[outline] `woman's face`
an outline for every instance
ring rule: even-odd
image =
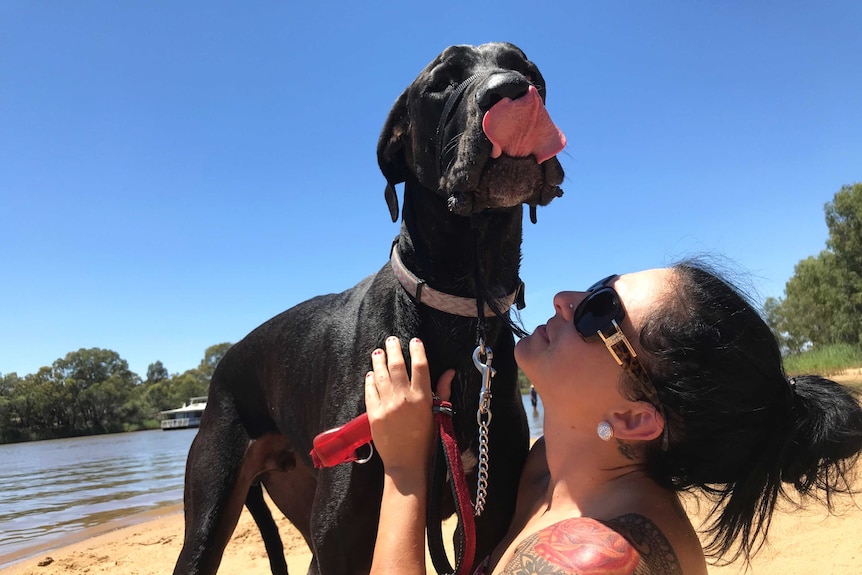
[[[553,401],[573,402],[601,407],[608,401],[618,401],[621,397],[618,384],[624,372],[602,342],[587,343],[575,328],[573,317],[575,309],[588,295],[587,292],[559,292],[554,298],[555,315],[529,335],[518,342],[515,349],[515,357],[520,367],[542,395],[545,407]],[[616,289],[627,315],[619,326],[637,351],[637,335],[647,314],[656,308],[664,295],[671,269],[654,269],[620,276],[605,284]],[[582,401],[586,396],[590,402]]]

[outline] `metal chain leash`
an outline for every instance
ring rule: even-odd
[[[475,516],[480,516],[483,512],[487,494],[489,459],[489,426],[492,416],[490,405],[492,395],[490,390],[492,377],[497,373],[491,366],[493,355],[492,349],[484,344],[484,340],[480,338],[479,343],[473,354],[473,363],[482,376],[482,383],[479,400],[479,407],[477,413],[477,421],[479,428],[478,471],[478,480],[476,500],[474,511]],[[480,356],[484,356],[484,363]]]

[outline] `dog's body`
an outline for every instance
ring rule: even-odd
[[[346,292],[317,297],[302,303],[261,325],[228,351],[212,376],[207,409],[189,454],[185,488],[185,541],[174,574],[214,574],[245,501],[265,534],[274,572],[286,572],[280,550],[271,545],[272,521],[264,506],[259,484],[263,484],[276,505],[303,534],[314,554],[309,573],[343,574],[368,573],[378,521],[383,470],[378,457],[365,465],[347,464],[315,471],[309,456],[313,438],[322,431],[345,423],[364,411],[363,379],[370,366],[370,353],[392,334],[405,342],[417,336],[424,340],[434,383],[446,368],[457,369],[452,397],[456,435],[461,450],[476,453],[480,375],[473,363],[479,319],[452,315],[421,304],[401,286],[389,263]],[[506,44],[450,47],[431,63],[397,100],[380,137],[377,156],[388,183],[386,197],[394,222],[399,211],[393,184],[405,182],[402,227],[393,246],[408,269],[435,290],[484,302],[500,311],[499,301],[518,290],[523,204],[544,205],[561,194],[562,170],[555,157],[539,163],[534,157],[512,158],[504,154],[491,160],[492,144],[482,131],[482,116],[502,98],[516,99],[534,84],[543,96],[544,82],[537,68],[516,47]],[[513,512],[520,470],[528,449],[528,430],[518,387],[511,322],[505,312],[481,320],[485,343],[492,348],[496,376],[492,379],[488,503],[477,521],[477,558],[480,562],[504,535]],[[464,93],[454,104],[446,104],[457,85]],[[475,469],[467,477],[475,499]]]

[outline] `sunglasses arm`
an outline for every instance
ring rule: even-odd
[[[628,340],[622,332],[616,320],[611,320],[616,332],[607,337],[599,330],[596,332],[606,346],[609,351],[616,361],[621,367],[625,364],[613,347],[622,342],[625,345],[632,358],[638,357]]]

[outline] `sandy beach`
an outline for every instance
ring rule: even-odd
[[[42,550],[36,555],[0,570],[0,575],[54,575],[116,573],[131,575],[165,575],[171,573],[182,543],[183,533],[183,518],[180,504],[160,511],[128,519],[122,523],[103,526],[74,537],[77,541],[56,549]],[[855,501],[845,497],[838,502],[836,515],[829,515],[822,506],[811,504],[802,510],[786,505],[781,506],[774,516],[768,544],[752,561],[749,575],[794,575],[798,574],[853,575],[859,573],[862,560],[862,495]],[[225,553],[219,572],[224,574],[265,575],[271,573],[261,538],[248,512],[244,511]],[[310,560],[310,553],[300,534],[283,518],[277,517],[290,572],[296,575],[305,574]],[[700,525],[705,510],[692,499],[685,499],[686,506],[695,528]],[[743,575],[745,566],[739,563],[728,566],[710,567],[710,575]],[[862,377],[862,369],[851,374],[833,379],[858,383]],[[443,531],[452,534],[454,520],[448,520]],[[857,489],[862,491],[862,481],[857,481]],[[429,559],[429,573],[433,573]]]
[[[0,570],[1,575],[54,575],[116,573],[132,575],[165,575],[171,573],[182,543],[183,519],[180,507],[176,505],[162,514],[143,522],[94,536],[61,548],[41,552],[36,556]],[[781,510],[775,516],[770,536],[770,545],[762,550],[752,563],[751,575],[782,575],[797,574],[850,575],[858,573],[862,552],[859,536],[862,531],[862,508],[848,499],[842,502],[839,515],[830,516],[821,508],[813,505],[804,510]],[[263,575],[270,573],[268,562],[259,533],[249,514],[245,510],[226,552],[219,572],[224,574]],[[299,533],[283,518],[279,522],[290,572],[297,575],[306,573],[311,554]],[[740,565],[710,568],[710,575],[735,575],[745,573]],[[688,507],[691,517],[699,517],[697,506],[689,501]],[[450,534],[455,525],[451,519],[446,525]],[[429,559],[429,573],[433,573]]]

